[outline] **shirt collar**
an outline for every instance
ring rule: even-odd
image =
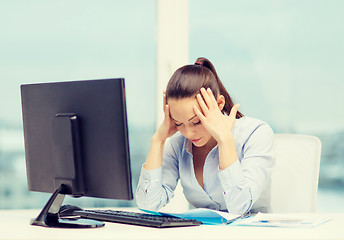
[[[184,136],[183,151],[184,152],[188,152],[186,153],[192,154],[192,142],[186,138]]]
[[[192,154],[192,143],[191,141],[184,137],[183,150],[183,154],[186,153]],[[218,145],[217,145],[209,152],[211,152],[215,149],[216,152],[218,148]],[[215,154],[214,152],[213,154]]]

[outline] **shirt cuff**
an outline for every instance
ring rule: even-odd
[[[141,176],[143,180],[145,180],[149,182],[155,182],[160,181],[161,183],[162,173],[162,167],[160,167],[155,169],[147,170],[142,166],[141,172]]]
[[[243,174],[239,160],[236,160],[232,165],[228,167],[223,170],[219,170],[218,176],[225,192],[229,192],[234,188],[240,188],[240,189],[244,187],[245,183],[244,175]]]

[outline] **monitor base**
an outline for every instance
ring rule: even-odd
[[[48,201],[40,213],[36,218],[31,220],[31,225],[41,226],[45,227],[64,228],[92,228],[103,227],[105,224],[99,221],[88,219],[82,219],[78,217],[66,218],[60,218],[59,214],[59,210],[65,197],[66,186],[62,184],[61,186],[57,188]]]
[[[56,222],[56,220],[52,221],[47,221],[41,222],[43,221],[37,221],[37,219],[32,219],[31,221],[31,225],[47,227],[56,228],[94,228],[103,227],[105,224],[103,222],[89,219],[83,219],[79,218],[75,217],[77,218],[58,218]]]

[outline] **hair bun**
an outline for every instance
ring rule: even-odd
[[[198,65],[203,66],[203,62],[199,60],[196,60],[195,65]]]

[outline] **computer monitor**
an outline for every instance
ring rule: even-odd
[[[74,220],[67,223],[59,218],[58,211],[63,201],[65,195],[78,197],[82,196],[128,200],[133,199],[131,177],[127,119],[125,91],[125,79],[101,79],[97,80],[71,81],[52,83],[30,84],[21,85],[22,110],[28,189],[33,191],[53,193],[51,197],[37,218],[33,220],[32,225],[59,227],[92,227],[99,226],[99,224],[78,223]]]

